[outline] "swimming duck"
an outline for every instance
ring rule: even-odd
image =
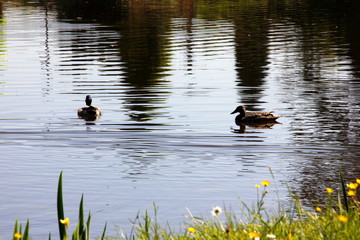
[[[241,113],[237,115],[235,119],[235,123],[238,125],[250,123],[258,123],[256,124],[271,122],[276,122],[276,119],[280,117],[279,116],[273,115],[271,111],[269,112],[246,112],[246,110],[244,106],[239,106],[230,114],[238,113],[236,112]]]
[[[101,117],[101,109],[98,107],[91,105],[92,101],[92,99],[90,95],[87,95],[85,99],[86,106],[82,108],[78,109],[78,117],[84,119],[88,121],[93,121]]]

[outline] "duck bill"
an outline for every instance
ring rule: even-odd
[[[229,114],[233,114],[237,112],[235,109],[234,111]]]

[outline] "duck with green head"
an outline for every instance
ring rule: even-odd
[[[77,113],[79,118],[84,119],[88,121],[93,121],[101,117],[101,109],[98,107],[91,105],[92,101],[92,99],[90,95],[87,95],[85,99],[86,106],[79,109]]]
[[[236,117],[234,122],[238,125],[246,124],[250,123],[255,124],[260,124],[272,122],[276,122],[276,120],[281,116],[272,115],[272,111],[266,112],[246,112],[246,110],[244,106],[239,106],[230,114],[239,113]]]

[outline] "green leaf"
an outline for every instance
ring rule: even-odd
[[[91,218],[90,211],[89,213],[86,226],[86,240],[90,240],[90,230]]]
[[[22,240],[29,240],[30,239],[29,236],[29,226],[30,224],[28,219],[27,221],[24,232],[22,238]]]
[[[16,240],[17,240],[15,237],[15,233],[18,233],[18,220],[16,219],[14,227],[13,238],[11,239]]]
[[[64,219],[63,195],[62,190],[62,172],[61,170],[58,183],[57,202],[57,211],[58,217],[57,219],[59,228],[60,240],[64,240],[66,236],[66,229],[65,225],[60,222],[60,219]]]
[[[106,222],[104,228],[101,238],[101,240],[104,240],[105,238],[106,231],[107,225],[107,224]]]
[[[342,190],[344,201],[345,207],[347,212],[348,210],[349,212],[349,207],[347,195],[345,184],[345,181],[343,177],[342,171],[340,168],[340,178]]]
[[[85,240],[84,220],[84,216],[83,201],[83,195],[82,195],[79,208],[79,236],[81,240]]]
[[[80,240],[79,233],[79,225],[77,225],[75,230],[74,231],[72,235],[72,240]]]

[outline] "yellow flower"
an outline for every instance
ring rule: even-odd
[[[347,194],[349,195],[347,196],[356,196],[356,192],[352,190],[349,190]]]
[[[191,233],[195,233],[196,231],[197,230],[191,227],[186,230]]]
[[[20,233],[15,233],[14,236],[14,238],[19,239],[21,239],[22,238],[22,234]]]
[[[248,233],[249,237],[253,238],[257,239],[255,238],[260,238],[260,234],[254,232],[250,232]]]
[[[316,207],[316,211],[321,212],[323,210],[319,207]]]
[[[356,183],[359,184],[360,184],[360,179],[356,179]]]
[[[256,188],[260,188],[260,185],[256,184],[255,186]]]
[[[333,193],[333,189],[330,188],[326,188],[326,190],[329,194]]]
[[[64,218],[66,219],[60,219],[60,222],[65,225],[66,228],[68,228],[70,224],[70,219],[68,218]]]
[[[339,221],[344,222],[344,223],[348,221],[348,217],[342,215],[338,215],[337,217]]]
[[[350,183],[346,186],[348,186],[348,188],[352,189],[356,189],[358,187],[358,183]]]
[[[269,186],[270,184],[270,182],[266,180],[265,180],[261,182],[261,185],[265,186]]]

